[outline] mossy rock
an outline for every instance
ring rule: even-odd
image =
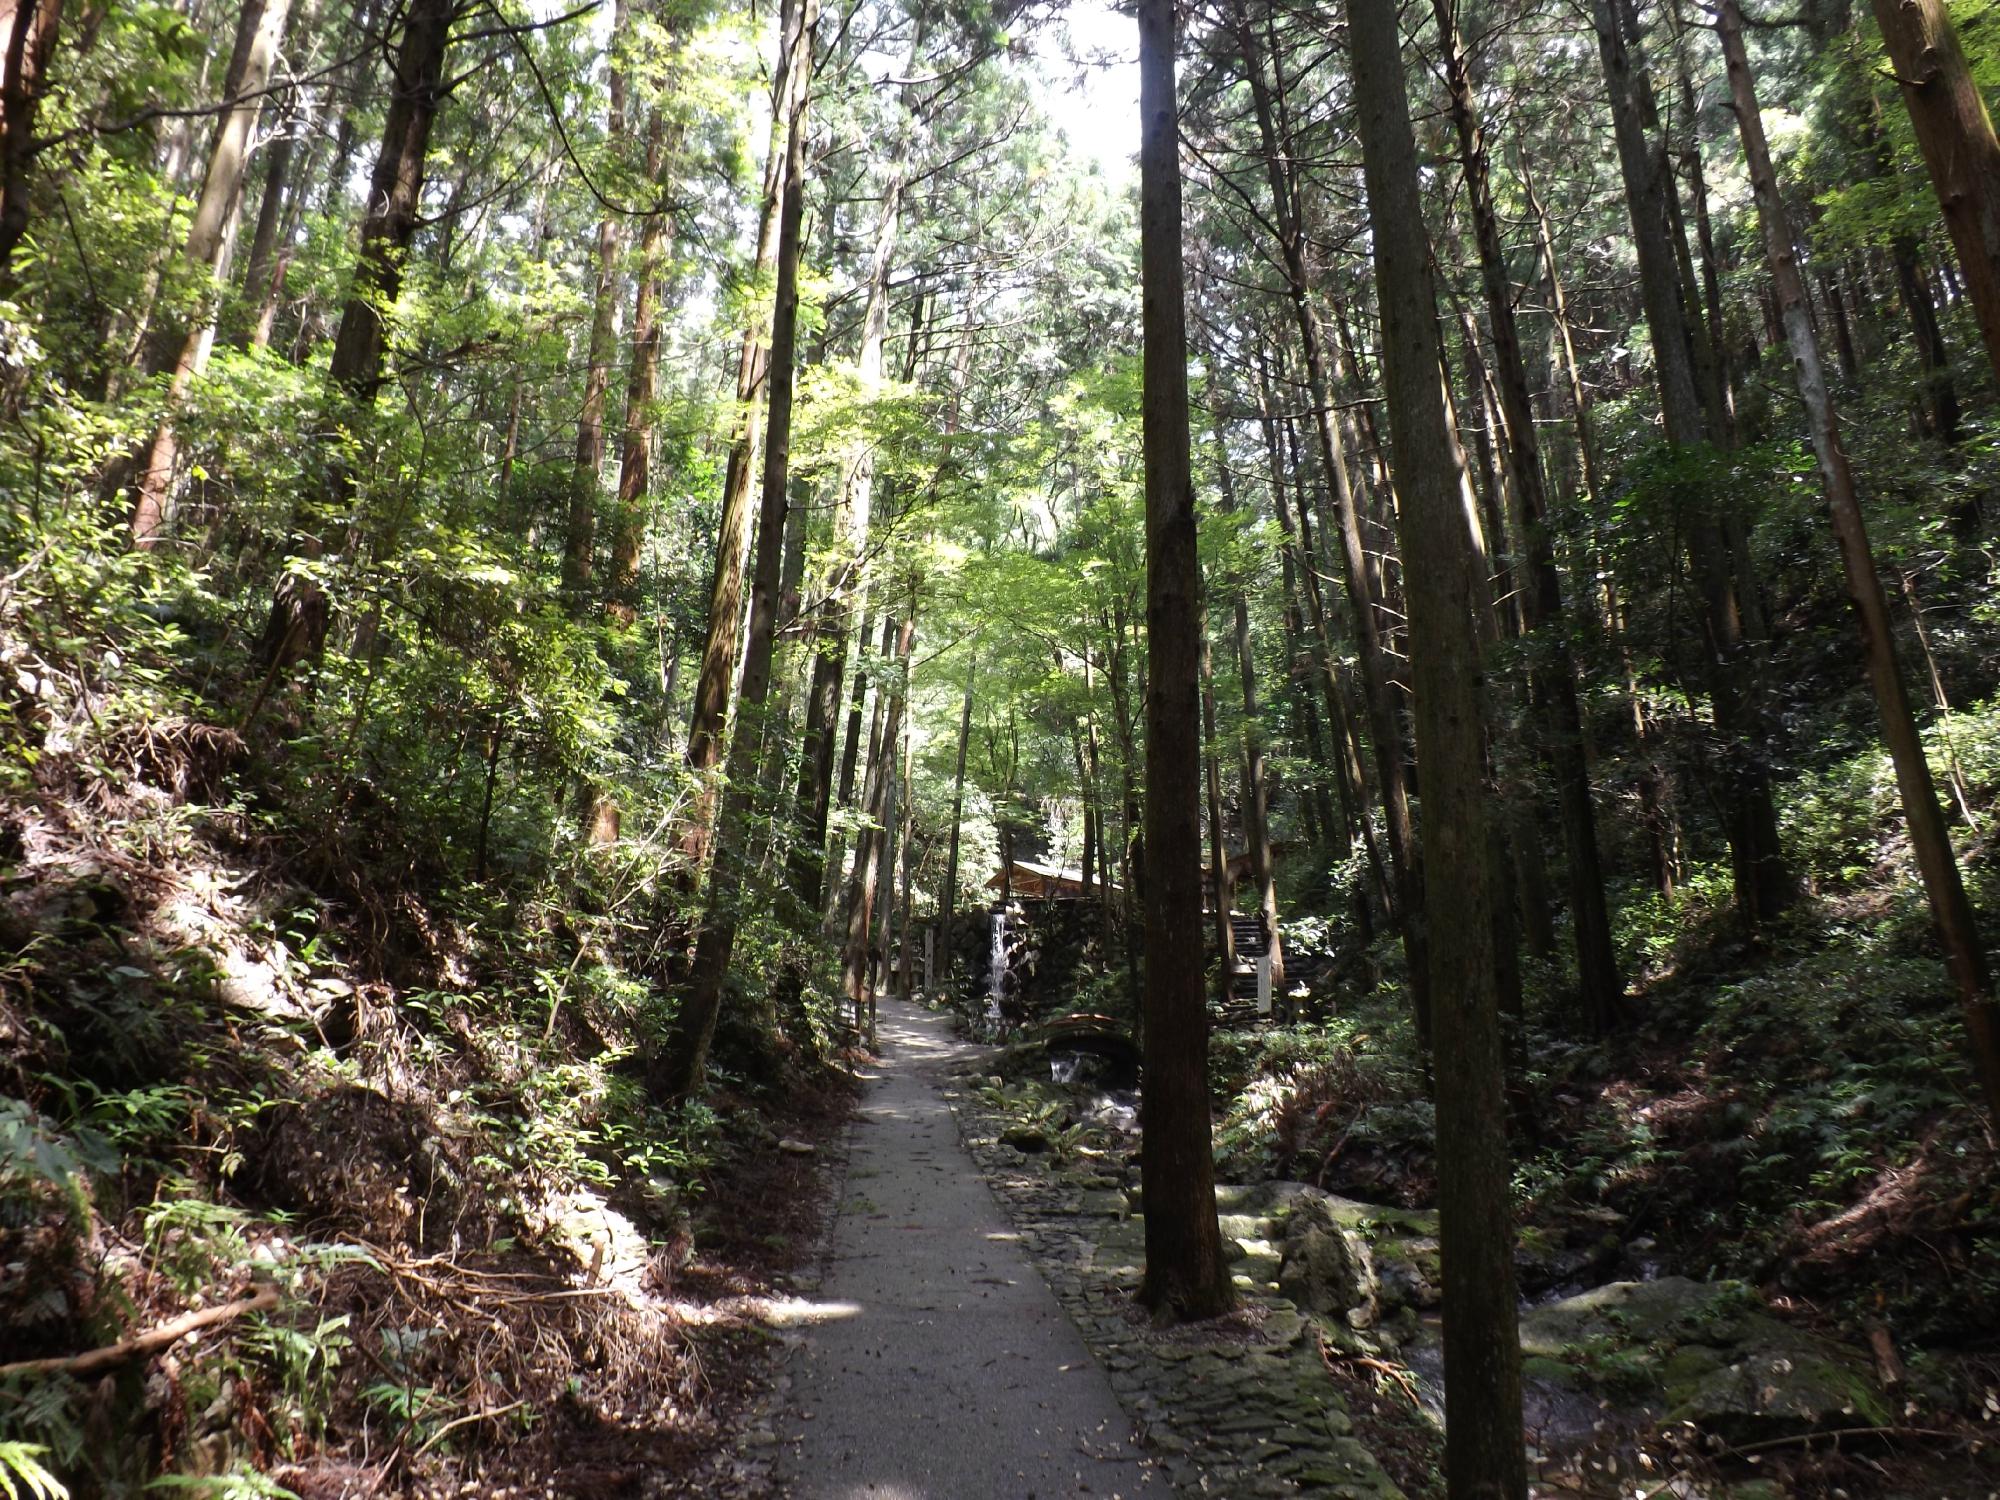
[[[1287,1222],[1278,1277],[1280,1292],[1304,1309],[1321,1314],[1344,1314],[1357,1329],[1369,1326],[1379,1313],[1379,1288],[1371,1254],[1364,1240],[1341,1224],[1328,1203],[1315,1198],[1300,1198]]]
[[[1873,1383],[1862,1359],[1837,1344],[1769,1321],[1779,1336],[1743,1349],[1737,1359],[1697,1376],[1684,1365],[1679,1378],[1667,1381],[1668,1420],[1686,1421],[1730,1439],[1741,1440],[1831,1426],[1888,1426],[1895,1418]]]
[[[1523,1350],[1536,1369],[1567,1365],[1575,1379],[1602,1391],[1665,1404],[1668,1421],[1685,1421],[1735,1441],[1831,1426],[1884,1425],[1893,1420],[1859,1351],[1780,1321],[1765,1310],[1753,1290],[1736,1282],[1701,1283],[1682,1278],[1664,1278],[1651,1283],[1616,1282],[1530,1311],[1521,1320]]]
[[[1596,1339],[1639,1345],[1691,1342],[1725,1345],[1733,1341],[1730,1331],[1732,1320],[1758,1305],[1754,1292],[1737,1282],[1702,1283],[1681,1277],[1664,1277],[1650,1282],[1613,1282],[1530,1310],[1521,1320],[1523,1349],[1528,1353],[1555,1356]]]

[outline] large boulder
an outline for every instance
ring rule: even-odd
[[[1556,1363],[1573,1368],[1583,1382],[1655,1403],[1670,1421],[1685,1421],[1734,1441],[1784,1435],[1826,1427],[1887,1425],[1893,1418],[1859,1350],[1778,1320],[1752,1289],[1738,1282],[1702,1283],[1678,1276],[1646,1282],[1615,1282],[1532,1309],[1520,1319],[1524,1353],[1536,1364]]]
[[[1380,1313],[1379,1284],[1368,1244],[1343,1225],[1330,1203],[1314,1195],[1300,1195],[1293,1201],[1282,1244],[1278,1283],[1280,1293],[1307,1311],[1328,1316],[1343,1316],[1352,1328],[1371,1327]]]

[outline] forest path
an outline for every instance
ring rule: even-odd
[[[795,1361],[789,1409],[774,1423],[783,1443],[775,1472],[781,1496],[839,1500],[1053,1500],[1068,1496],[1167,1496],[1171,1486],[1129,1441],[1130,1421],[963,1146],[940,1089],[950,1065],[973,1051],[950,1037],[948,1022],[908,1003],[885,1001],[879,1019],[882,1061],[863,1098],[813,1321]]]

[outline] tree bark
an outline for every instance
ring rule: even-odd
[[[406,13],[404,37],[395,66],[391,99],[380,154],[374,167],[350,291],[335,338],[330,370],[332,381],[359,400],[372,401],[382,382],[388,327],[385,314],[399,296],[405,260],[421,218],[421,201],[429,136],[443,97],[443,66],[456,0],[413,0]]]
[[[1695,582],[1703,600],[1704,660],[1721,748],[1720,785],[1737,908],[1746,925],[1756,927],[1782,911],[1797,895],[1780,844],[1769,768],[1764,759],[1768,741],[1759,702],[1760,647],[1746,637],[1739,578],[1733,576],[1731,548],[1719,525],[1695,514],[1684,519],[1686,545]],[[1648,143],[1632,58],[1610,0],[1592,0],[1634,239],[1667,440],[1677,447],[1694,447],[1711,440],[1694,363],[1694,346],[1673,244],[1667,200],[1670,185]]]
[[[1235,25],[1257,116],[1278,224],[1278,240],[1303,356],[1324,473],[1339,524],[1341,572],[1357,646],[1396,895],[1392,915],[1401,933],[1410,975],[1412,1007],[1421,1035],[1429,1031],[1428,976],[1421,856],[1408,802],[1408,784],[1401,752],[1402,735],[1391,699],[1391,675],[1369,578],[1369,567],[1339,425],[1331,412],[1332,397],[1320,327],[1310,299],[1311,288],[1294,180],[1287,165],[1294,155],[1279,136],[1273,108],[1273,88],[1266,82],[1264,49],[1248,14],[1248,0],[1236,0]],[[1282,97],[1282,77],[1275,92]]]
[[[411,0],[395,62],[380,152],[374,166],[348,296],[334,342],[328,376],[336,403],[355,413],[372,406],[383,382],[389,315],[399,295],[404,267],[419,224],[429,138],[443,98],[443,73],[456,0]],[[308,575],[292,569],[279,581],[261,644],[261,655],[272,678],[293,662],[320,654],[331,614],[323,589]],[[325,483],[333,511],[342,509],[352,481],[346,467],[336,459]],[[316,558],[325,550],[318,537],[306,537],[299,543],[302,556]]]
[[[4,58],[0,58],[0,296],[11,296],[16,288],[10,259],[31,222],[30,190],[35,158],[34,125],[47,84],[47,71],[59,34],[63,0],[0,0],[0,40],[4,40]]]
[[[1427,897],[1433,910],[1453,914],[1451,939],[1431,944],[1441,1256],[1445,1272],[1446,1488],[1453,1500],[1524,1500],[1527,1495],[1501,1046],[1495,977],[1493,872],[1488,846],[1481,655],[1475,624],[1482,590],[1462,518],[1463,462],[1443,404],[1436,314],[1394,0],[1349,0],[1349,37],[1382,328],[1382,356],[1396,468],[1416,722],[1425,811]]]
[[[172,418],[190,386],[204,374],[213,345],[251,140],[263,107],[263,92],[286,25],[291,0],[246,0],[241,10],[226,94],[229,104],[218,125],[202,187],[184,249],[184,260],[201,283],[201,306],[184,327],[167,326],[160,339],[174,365],[162,415],[140,465],[131,530],[135,547],[154,546],[164,525],[179,449]]]
[[[773,355],[765,347],[761,326],[746,328],[739,353],[736,390],[738,415],[727,464],[718,522],[716,563],[712,576],[706,630],[690,719],[686,755],[688,768],[707,783],[722,755],[736,670],[744,568],[752,517],[751,482],[757,420]],[[769,272],[778,250],[774,236],[783,199],[790,190],[791,151],[780,144],[787,139],[786,121],[803,115],[810,71],[813,24],[804,19],[807,8],[817,17],[816,0],[783,0],[764,197],[751,276],[759,282]],[[697,870],[708,857],[717,788],[705,783],[682,827],[678,844],[689,871]]]
[[[654,412],[662,338],[658,308],[663,255],[668,223],[663,204],[657,202],[641,231],[636,262],[630,357],[611,550],[605,583],[606,609],[619,624],[630,625],[637,617],[639,564],[645,538],[653,440]],[[665,148],[663,121],[656,115],[649,130],[647,176],[664,197],[667,164],[678,153]]]
[[[965,777],[978,661],[975,653],[968,665],[959,726],[954,776],[951,820],[948,836],[946,872],[940,899],[939,934],[938,941],[942,946],[940,962],[946,974],[950,972],[955,952],[954,925],[957,900],[960,844]]]
[[[1864,517],[1828,390],[1791,231],[1768,148],[1744,42],[1742,16],[1736,0],[1719,0],[1716,20],[1778,301],[1818,468],[1862,640],[1866,669],[1895,772],[1912,846],[1950,975],[1961,1001],[1974,1069],[1995,1124],[2000,1126],[2000,1008],[1976,917],[1966,892],[1896,655],[1888,604],[1868,540]]]
[[[1958,258],[1963,285],[1973,307],[1991,365],[2000,374],[2000,142],[1943,0],[1872,0],[1876,19]]]
[[[1498,392],[1507,451],[1514,525],[1524,551],[1527,577],[1520,596],[1529,641],[1529,675],[1540,714],[1538,735],[1553,774],[1564,841],[1579,988],[1586,1016],[1600,1035],[1615,1025],[1624,987],[1617,967],[1584,745],[1577,681],[1550,527],[1545,475],[1514,310],[1513,290],[1491,188],[1489,153],[1451,0],[1432,0],[1480,267],[1494,357],[1491,372]]]
[[[1143,982],[1142,1181],[1145,1203],[1146,1264],[1138,1299],[1145,1305],[1177,1319],[1205,1319],[1227,1312],[1236,1302],[1221,1244],[1215,1203],[1208,1075],[1208,1026],[1202,973],[1199,694],[1200,589],[1190,443],[1176,63],[1177,30],[1174,0],[1138,0],[1141,102],[1140,192],[1148,659],[1144,895],[1146,945]]]
[[[1225,1005],[1231,1000],[1234,963],[1234,930],[1230,919],[1232,903],[1232,874],[1223,825],[1211,644],[1204,630],[1201,651],[1201,705],[1203,728],[1203,753],[1210,859],[1210,898],[1212,902],[1217,962],[1217,999]]]
[[[607,209],[599,219],[596,242],[596,278],[582,400],[578,415],[574,463],[564,539],[562,587],[573,616],[580,619],[588,612],[595,559],[597,512],[606,445],[606,410],[616,336],[616,303],[622,235],[620,217]],[[628,11],[626,0],[615,3],[607,47],[607,107],[606,140],[615,148],[625,147],[626,80],[621,55]]]
[[[660,1092],[671,1098],[685,1097],[699,1087],[715,1031],[738,928],[738,903],[747,871],[740,855],[746,848],[757,783],[756,761],[762,738],[761,714],[768,697],[777,621],[788,489],[799,301],[806,125],[818,0],[801,0],[796,56],[799,81],[786,131],[786,169],[780,210],[769,375],[770,392],[743,680],[726,773],[728,790],[721,809],[722,849],[732,855],[713,861],[693,961],[663,1056],[664,1068]]]

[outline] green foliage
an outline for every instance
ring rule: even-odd
[[[0,1208],[11,1214],[32,1207],[39,1190],[52,1189],[67,1203],[78,1221],[89,1217],[89,1173],[115,1172],[119,1159],[108,1141],[87,1131],[65,1136],[54,1132],[24,1100],[0,1099]]]
[[[42,1462],[50,1450],[40,1445],[9,1441],[0,1443],[0,1492],[9,1500],[21,1500],[24,1495],[30,1500],[69,1500],[69,1490]]]
[[[1300,1176],[1313,1181],[1340,1147],[1352,1141],[1399,1156],[1414,1152],[1427,1157],[1433,1123],[1429,1107],[1419,1099],[1420,1081],[1405,1029],[1386,1010],[1340,1018],[1327,1024],[1281,1027],[1253,1033],[1219,1033],[1213,1051],[1210,1083],[1225,1106],[1216,1128],[1217,1163],[1224,1175],[1250,1178]]]

